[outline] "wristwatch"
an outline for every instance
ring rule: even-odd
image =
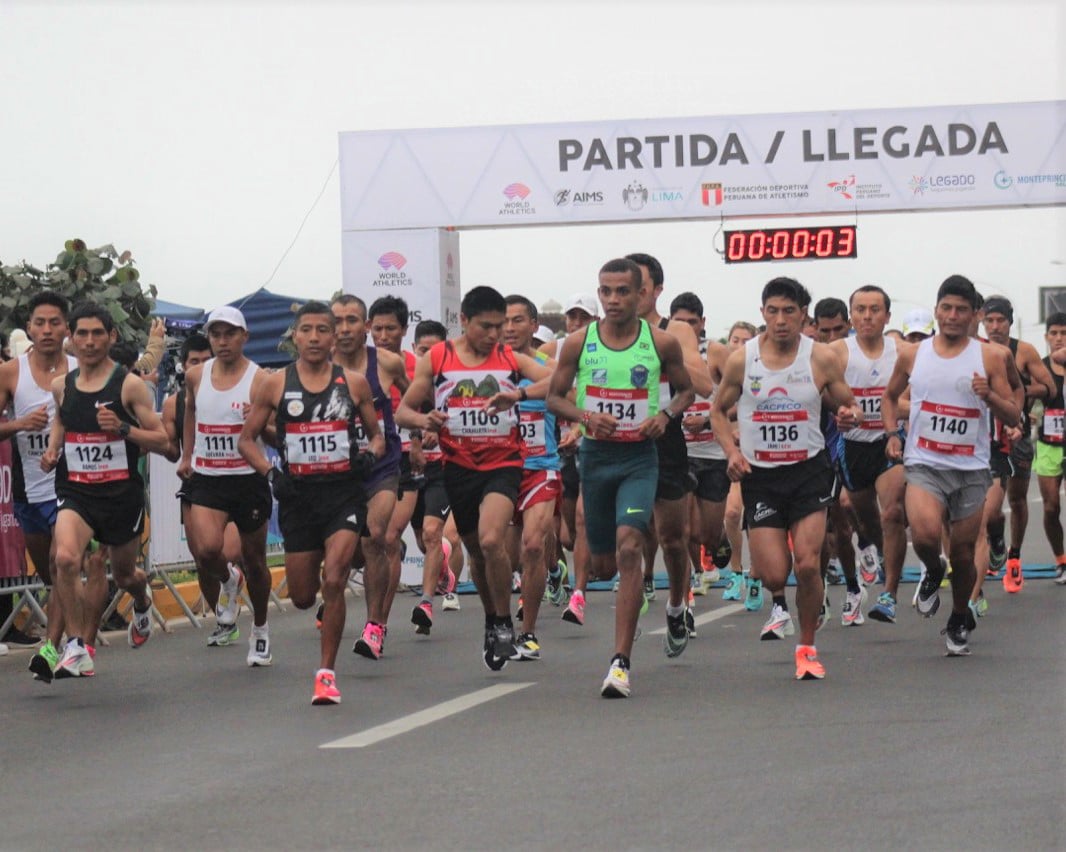
[[[125,422],[121,422],[118,428],[118,433],[123,437],[128,437],[130,433],[131,428],[130,424]]]

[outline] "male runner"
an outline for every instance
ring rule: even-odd
[[[605,318],[565,338],[550,385],[548,408],[559,417],[581,423],[585,434],[580,451],[581,476],[586,500],[586,529],[594,576],[604,580],[619,575],[616,605],[614,654],[600,692],[606,698],[630,696],[630,662],[637,621],[643,602],[641,562],[653,508],[654,485],[659,479],[659,460],[655,443],[671,422],[680,421],[683,411],[695,400],[678,337],[658,329],[638,315],[639,306],[648,301],[650,290],[639,265],[627,258],[608,261],[600,270],[598,291]],[[684,596],[673,586],[667,614],[666,650],[669,657],[680,654],[689,640],[684,621]],[[662,375],[674,389],[674,396],[660,409],[659,388]],[[687,576],[687,554],[682,541],[682,569]],[[567,398],[576,378],[576,404]]]
[[[540,644],[536,636],[536,623],[549,575],[554,569],[555,579],[554,588],[561,591],[562,577],[555,556],[554,518],[558,514],[562,490],[555,415],[546,410],[545,400],[530,400],[519,403],[520,431],[523,449],[523,471],[511,534],[513,563],[520,565],[522,573],[522,630],[515,643],[517,660],[540,660]],[[506,298],[507,309],[504,339],[514,352],[526,355],[549,369],[554,368],[554,362],[533,348],[533,334],[537,327],[538,317],[536,306],[525,296],[511,295]],[[518,383],[520,388],[527,387],[531,382],[524,378]],[[556,606],[562,600],[555,597]]]
[[[800,642],[795,651],[796,679],[823,679],[825,673],[813,641],[824,596],[820,559],[826,525],[826,508],[833,498],[836,483],[820,426],[823,392],[834,406],[842,429],[861,423],[862,413],[844,379],[839,363],[827,345],[813,342],[803,334],[810,297],[805,288],[792,278],[774,278],[762,290],[762,313],[767,330],[730,355],[712,411],[712,426],[726,453],[730,478],[741,481],[752,561],[773,598],[772,612],[761,634],[764,639],[779,639],[794,632],[793,622],[785,607],[784,589],[791,568],[797,583],[796,601],[800,622]],[[734,440],[726,412],[736,403],[740,446]]]
[[[63,376],[76,365],[75,358],[64,354],[63,343],[66,336],[69,307],[67,300],[58,294],[46,291],[33,296],[28,305],[29,314],[26,331],[33,348],[0,366],[0,411],[12,410],[10,419],[0,422],[0,441],[14,437],[12,452],[12,483],[13,509],[23,533],[27,550],[39,576],[47,588],[52,588],[54,575],[51,548],[56,515],[55,474],[42,471],[40,461],[48,445],[51,424],[55,415],[55,401],[51,388],[54,379]],[[46,642],[32,657],[29,668],[40,681],[50,683],[59,660],[59,649],[64,629],[64,619],[59,595],[50,592],[46,608],[48,622]],[[103,572],[91,572],[90,581],[95,610],[102,607],[107,593],[107,582]]]
[[[226,526],[232,522],[238,529],[243,573],[253,611],[253,625],[246,662],[251,667],[269,666],[272,662],[267,617],[272,578],[266,564],[267,525],[272,511],[271,492],[265,476],[255,472],[239,453],[237,445],[245,416],[267,374],[243,354],[248,335],[246,319],[236,307],[224,306],[211,311],[204,328],[215,357],[186,371],[182,447],[177,473],[185,481],[180,494],[188,506],[184,516],[188,544],[200,573],[209,578],[212,591],[217,584],[221,591],[215,603],[216,628],[207,641],[209,646],[225,646],[238,639],[237,614],[241,575],[225,557]]]
[[[471,575],[480,596],[485,616],[483,660],[491,670],[500,671],[516,653],[514,629],[510,614],[511,568],[506,548],[507,527],[514,513],[522,475],[522,464],[518,414],[510,407],[535,392],[517,388],[522,377],[537,381],[550,375],[548,369],[500,342],[506,319],[506,300],[491,287],[480,286],[467,291],[461,303],[462,336],[436,345],[418,361],[414,378],[395,415],[398,426],[438,434],[445,460],[444,479],[456,526],[470,556]],[[436,405],[428,414],[421,410],[430,401]]]
[[[110,569],[116,585],[133,597],[134,609],[128,630],[129,646],[139,649],[151,636],[151,602],[146,573],[136,566],[144,526],[145,492],[138,465],[141,450],[166,453],[168,438],[154,409],[154,401],[143,380],[115,364],[107,353],[118,337],[110,312],[102,306],[82,303],[74,308],[69,317],[69,330],[77,367],[52,382],[56,411],[47,448],[39,463],[44,471],[56,470],[57,518],[54,531],[55,579],[69,638],[57,667],[71,677],[95,674],[93,656],[84,643],[102,614],[100,603],[87,594],[80,577],[84,554],[92,539],[110,547]]]
[[[1047,316],[1045,338],[1050,353],[1042,360],[1052,374],[1057,392],[1044,402],[1043,416],[1038,423],[1038,437],[1034,466],[1043,503],[1043,527],[1056,562],[1055,582],[1061,585],[1066,584],[1066,554],[1063,543],[1063,528],[1060,516],[1063,469],[1064,420],[1066,420],[1066,402],[1063,392],[1065,369],[1061,361],[1066,355],[1066,313],[1057,312]]]
[[[320,637],[320,665],[314,677],[313,705],[340,704],[341,698],[334,668],[346,616],[344,594],[360,534],[366,523],[366,496],[363,484],[386,448],[378,424],[370,386],[364,377],[329,360],[336,340],[334,315],[327,304],[311,300],[300,307],[295,316],[293,337],[298,359],[281,371],[269,375],[258,387],[238,442],[239,452],[258,474],[267,476],[279,505],[279,523],[284,540],[286,578],[291,601],[300,610],[314,606],[320,586],[324,604]],[[281,469],[273,468],[258,442],[272,414],[276,417],[277,442],[282,461]],[[356,435],[360,425],[368,440],[368,450],[361,450]]]
[[[842,364],[845,379],[863,409],[864,419],[858,426],[843,433],[840,472],[863,534],[884,556],[884,590],[868,613],[872,619],[888,623],[895,622],[898,590],[907,543],[903,512],[903,502],[906,483],[902,466],[885,456],[885,448],[891,428],[881,419],[881,400],[886,383],[894,368],[898,350],[906,346],[883,334],[891,316],[891,301],[886,292],[875,285],[864,285],[853,292],[849,300],[855,335],[830,344]],[[845,605],[854,604],[854,609],[844,614],[845,619],[856,609],[861,614],[861,599],[852,601],[855,591],[849,586]]]
[[[386,532],[395,509],[400,477],[400,439],[394,424],[390,393],[394,386],[406,390],[407,376],[402,357],[390,351],[367,346],[366,305],[360,298],[351,294],[342,294],[333,299],[330,306],[335,323],[334,363],[365,377],[371,389],[378,427],[385,440],[385,451],[363,484],[367,500],[366,528],[361,532],[361,549],[365,560],[364,584],[367,619],[360,637],[353,646],[353,652],[372,660],[380,659],[387,625],[390,578],[390,553],[386,541]],[[362,450],[368,449],[370,442],[357,432],[357,442]]]
[[[988,410],[1010,427],[1020,422],[1020,407],[1013,401],[1007,374],[1009,353],[969,337],[970,324],[977,308],[978,296],[972,282],[959,274],[948,277],[938,289],[936,307],[937,333],[914,349],[901,350],[882,400],[882,418],[887,436],[886,453],[890,459],[903,460],[907,482],[905,508],[914,548],[926,571],[914,602],[920,614],[930,618],[939,608],[939,586],[947,567],[939,555],[945,509],[947,514],[953,610],[945,630],[948,655],[969,655],[968,638],[976,623],[967,605],[975,581],[974,548],[980,529],[984,499],[990,484]],[[899,397],[910,383],[910,415],[906,450],[896,430]]]
[[[661,544],[669,585],[668,614],[679,610],[683,614],[687,602],[690,579],[688,549],[688,507],[687,496],[694,488],[693,478],[689,474],[685,437],[680,418],[671,419],[656,441],[659,462],[653,523],[645,543],[644,586],[646,599],[655,600],[654,566],[656,546]],[[638,316],[654,327],[678,338],[694,392],[709,396],[713,388],[706,360],[700,355],[697,335],[685,322],[674,322],[657,314],[657,301],[663,290],[664,274],[660,262],[650,255],[637,253],[626,256],[639,266],[642,276],[641,302],[638,308]],[[665,410],[673,392],[664,373],[660,373],[659,410]],[[673,649],[685,647],[679,636],[672,636]]]
[[[1013,306],[1008,298],[1001,296],[990,296],[985,302],[983,310],[983,324],[989,341],[1009,347],[1025,387],[1025,399],[1020,438],[1009,443],[1007,448],[1011,468],[1007,488],[1007,498],[1011,511],[1010,550],[1004,547],[1003,527],[1006,521],[1001,512],[995,519],[989,535],[990,555],[990,567],[997,571],[1002,567],[1005,555],[1007,571],[1002,580],[1005,590],[1012,593],[1020,592],[1024,583],[1020,553],[1028,521],[1028,490],[1033,459],[1033,450],[1029,413],[1032,402],[1037,399],[1048,400],[1055,394],[1055,381],[1033,345],[1010,336],[1010,328],[1013,322]]]

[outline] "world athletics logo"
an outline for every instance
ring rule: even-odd
[[[398,271],[403,269],[407,262],[406,258],[398,252],[393,251],[389,251],[380,256],[377,261],[379,266],[386,271],[392,268]]]

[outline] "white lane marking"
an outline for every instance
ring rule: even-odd
[[[744,610],[744,604],[730,604],[695,616],[694,621],[697,626],[731,615]],[[665,635],[667,629],[664,627],[653,631],[650,631],[648,635]]]
[[[362,748],[430,724],[482,704],[534,685],[534,681],[523,683],[501,684],[476,691],[352,735],[328,742],[319,747],[322,749]]]

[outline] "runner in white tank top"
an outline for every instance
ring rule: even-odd
[[[1014,401],[1007,373],[1008,351],[970,338],[969,333],[979,296],[969,279],[955,275],[945,280],[938,291],[936,310],[938,333],[920,344],[916,350],[901,350],[881,404],[884,422],[894,427],[900,394],[911,385],[911,412],[906,451],[894,429],[888,433],[886,452],[890,458],[904,460],[907,483],[905,505],[914,548],[926,570],[913,603],[922,615],[932,616],[940,606],[938,589],[946,568],[940,557],[942,520],[946,508],[948,519],[948,556],[952,565],[952,612],[945,631],[949,656],[969,654],[969,632],[976,625],[967,605],[975,581],[974,550],[977,537],[981,533],[982,509],[990,482],[987,416],[989,410],[1008,426],[1019,424],[1021,407]]]
[[[189,504],[185,517],[189,547],[196,561],[204,599],[216,612],[216,627],[208,639],[208,646],[227,646],[240,637],[237,622],[239,611],[238,594],[246,579],[254,623],[246,661],[252,667],[272,665],[267,617],[272,578],[265,564],[267,525],[273,504],[266,477],[256,473],[240,453],[237,444],[252,399],[266,374],[242,354],[248,335],[246,321],[238,309],[226,306],[210,313],[204,330],[215,357],[187,372],[182,454],[177,474],[186,481],[181,495]],[[240,567],[226,561],[224,541],[228,524],[234,524],[240,537],[242,558]]]
[[[834,475],[826,455],[820,425],[821,399],[824,391],[835,406],[841,429],[861,423],[862,414],[844,380],[840,364],[828,346],[801,337],[811,296],[796,280],[777,277],[762,290],[762,310],[766,331],[729,356],[712,411],[713,428],[727,455],[730,477],[741,481],[753,565],[759,566],[760,579],[773,597],[773,607],[761,638],[778,640],[796,632],[783,593],[791,568],[797,579],[796,603],[800,622],[800,641],[795,653],[797,679],[821,679],[825,674],[813,643],[824,591],[820,570],[820,554],[825,535],[826,509],[834,494]],[[737,403],[740,445],[734,441],[726,412]]]

